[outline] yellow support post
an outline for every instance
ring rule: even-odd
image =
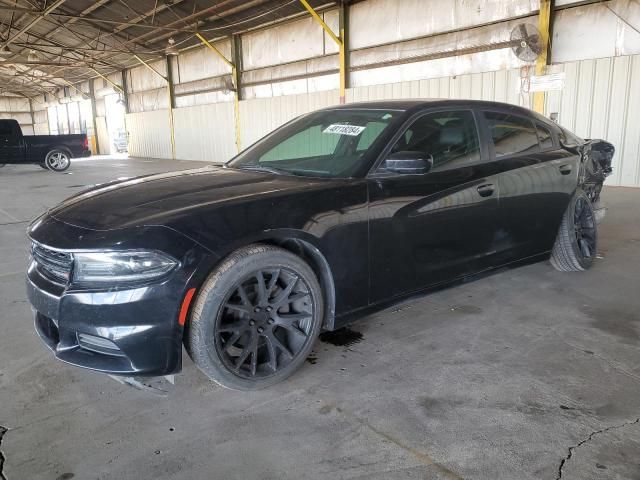
[[[241,136],[240,123],[239,100],[240,89],[239,80],[239,73],[235,64],[230,60],[217,48],[204,37],[199,32],[194,35],[207,47],[211,50],[229,66],[231,67],[232,72],[231,74],[235,90],[234,95],[234,112],[235,134],[236,137],[235,142],[237,151],[241,152]]]
[[[323,29],[329,36],[339,47],[339,74],[340,82],[339,87],[340,103],[345,104],[346,80],[346,46],[344,40],[345,36],[344,25],[340,24],[340,36],[336,35],[320,16],[306,0],[299,0],[312,17]]]
[[[540,76],[546,74],[546,70],[548,62],[550,37],[551,17],[553,6],[553,0],[540,0],[539,19],[539,27],[543,48],[541,53],[536,60],[535,71],[536,76]],[[545,92],[534,92],[533,109],[540,114],[544,114]]]
[[[171,146],[172,154],[172,159],[176,161],[175,135],[173,109],[170,79],[166,77],[137,55],[133,55],[138,61],[163,79],[167,82],[168,106],[169,117],[170,137]]]

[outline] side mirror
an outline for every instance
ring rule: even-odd
[[[399,151],[390,155],[384,162],[384,169],[390,172],[402,174],[423,174],[428,172],[433,166],[433,156],[422,152],[408,151]]]

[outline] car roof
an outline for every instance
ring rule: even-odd
[[[473,106],[483,108],[517,109],[529,113],[532,111],[516,105],[501,102],[465,99],[427,98],[429,99],[398,99],[375,101],[354,102],[325,108],[325,110],[344,109],[352,109],[356,108],[363,109],[374,109],[407,110],[413,109],[417,107],[433,107],[450,106],[455,107],[466,106],[464,107]]]
[[[426,99],[399,99],[375,101],[369,101],[348,103],[325,108],[322,110],[363,109],[398,110],[405,111],[418,110],[423,108],[436,107],[469,108],[469,107],[491,109],[509,110],[517,113],[535,118],[549,125],[553,123],[549,119],[529,109],[516,105],[502,102],[466,99],[424,98]]]

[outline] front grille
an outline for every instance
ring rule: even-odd
[[[43,275],[56,283],[67,284],[70,277],[73,261],[72,255],[69,253],[50,249],[36,243],[32,243],[31,251],[32,257],[36,265],[37,270]]]

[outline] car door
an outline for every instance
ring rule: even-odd
[[[500,191],[500,212],[509,249],[507,260],[516,260],[526,258],[550,250],[553,246],[562,215],[577,184],[578,157],[560,147],[549,126],[530,116],[507,110],[484,110],[483,114],[489,146],[489,153],[500,172],[498,179]]]
[[[19,128],[18,124],[10,121],[0,121],[0,164],[20,163],[24,162],[24,147],[21,134],[16,130]]]
[[[427,174],[400,174],[387,171],[383,161],[370,173],[368,181],[370,248],[370,301],[374,303],[482,270],[491,264],[499,235],[498,210],[498,184],[486,162],[486,148],[479,136],[475,113],[470,109],[426,111],[414,116],[392,141],[382,155],[381,159],[397,151],[421,152],[433,158],[433,166]]]

